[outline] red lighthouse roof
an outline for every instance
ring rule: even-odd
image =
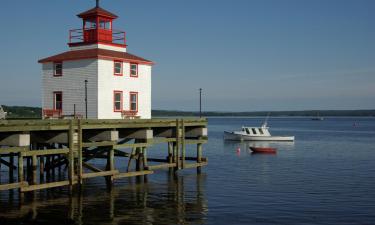
[[[151,65],[155,64],[151,61],[132,54],[124,52],[121,52],[103,49],[87,49],[85,50],[80,50],[70,51],[39,60],[38,62],[40,63],[44,63],[60,61],[80,60],[85,59],[99,59],[118,60],[126,62],[132,62],[142,64]]]
[[[99,16],[108,18],[112,19],[116,19],[118,16],[108,11],[103,9],[103,8],[97,6],[97,7],[91,9],[77,15],[78,17],[83,18],[95,17]]]

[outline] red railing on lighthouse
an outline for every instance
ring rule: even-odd
[[[122,46],[126,46],[126,33],[123,31],[116,30],[96,29],[73,29],[69,31],[69,46],[75,46],[85,44],[92,44],[97,43],[110,44]]]

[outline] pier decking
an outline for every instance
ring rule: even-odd
[[[176,171],[189,168],[196,168],[199,173],[202,166],[207,165],[207,159],[202,156],[203,144],[207,142],[207,120],[198,118],[162,119],[108,120],[83,120],[79,119],[63,120],[10,120],[0,121],[0,166],[7,166],[9,171],[8,183],[0,184],[0,191],[12,189],[18,189],[23,192],[63,186],[72,186],[83,184],[85,179],[97,177],[105,177],[107,183],[111,184],[114,180],[126,177],[142,176],[151,174],[158,169],[168,168]],[[166,144],[165,150],[166,158],[147,158],[148,147],[158,144]],[[121,160],[127,167],[126,171],[121,171],[115,167],[115,159]],[[92,165],[91,161],[95,159],[105,159],[104,168]],[[186,145],[196,145],[196,152],[187,156]],[[67,168],[67,176],[56,178],[54,173]],[[18,170],[18,177],[13,173]]]

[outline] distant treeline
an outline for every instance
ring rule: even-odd
[[[213,116],[231,116],[235,117],[254,116],[266,116],[270,113],[270,116],[308,116],[313,117],[318,115],[323,117],[332,116],[358,116],[375,117],[375,109],[373,110],[317,110],[295,111],[268,111],[246,112],[203,112],[202,115],[206,117]],[[18,118],[41,118],[42,114],[42,109],[38,107],[11,106],[3,105],[3,109],[7,112],[7,118],[11,119]],[[199,116],[199,112],[178,111],[164,110],[152,110],[152,117],[174,117],[181,116],[192,117]]]
[[[231,116],[235,117],[256,116],[267,116],[268,114],[271,116],[304,116],[315,117],[319,115],[324,117],[327,116],[363,116],[370,117],[375,116],[375,110],[308,110],[304,111],[268,111],[246,112],[202,112],[202,115],[206,117],[215,116]],[[174,111],[160,110],[153,110],[151,114],[155,117],[166,116],[199,116],[199,112]]]
[[[5,112],[7,112],[7,117],[8,119],[21,118],[41,118],[42,116],[42,109],[38,107],[34,107],[16,106],[8,106],[2,105]]]

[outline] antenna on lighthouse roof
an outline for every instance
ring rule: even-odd
[[[99,5],[100,1],[101,0],[96,0],[96,8],[99,8],[100,3]]]

